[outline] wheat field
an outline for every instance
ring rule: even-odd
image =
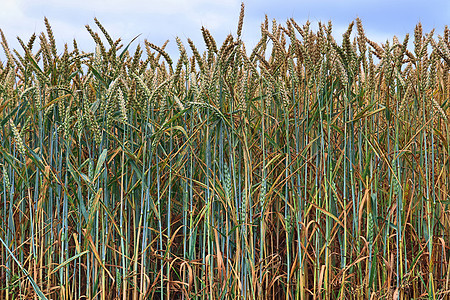
[[[98,30],[85,26],[96,44],[94,51],[84,53],[75,42],[58,50],[49,21],[45,18],[46,31],[25,41],[18,37],[21,49],[10,49],[4,34],[0,31],[6,59],[0,63],[0,225],[0,299],[410,299],[450,299],[449,106],[450,30],[445,26],[442,36],[434,32],[424,33],[419,22],[412,35],[377,43],[366,37],[361,20],[352,21],[338,45],[333,36],[332,23],[318,23],[315,31],[309,22],[300,26],[292,18],[281,24],[266,17],[261,26],[261,37],[254,49],[246,49],[241,36],[245,11],[243,5],[236,33],[218,44],[206,28],[201,28],[206,49],[202,54],[191,40],[175,39],[180,55],[175,59],[167,54],[165,45],[113,39],[96,18]]]

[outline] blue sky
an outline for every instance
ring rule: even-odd
[[[26,42],[33,32],[39,33],[45,29],[43,18],[48,17],[61,53],[64,43],[68,43],[71,50],[72,39],[76,39],[81,49],[87,52],[93,51],[94,43],[83,25],[88,24],[97,31],[93,18],[97,17],[114,39],[121,38],[126,43],[141,33],[138,42],[146,39],[158,45],[169,39],[168,51],[172,54],[177,54],[175,39],[178,35],[187,46],[187,37],[192,39],[199,49],[204,49],[200,28],[204,26],[210,30],[219,45],[229,32],[235,35],[241,0],[223,0],[219,1],[209,0],[130,0],[126,1],[112,0],[107,1],[89,0],[51,0],[47,1],[29,0],[1,0],[0,19],[0,26],[12,47],[17,48],[16,36],[20,37]],[[414,28],[418,21],[422,22],[425,32],[429,32],[432,28],[436,28],[436,34],[442,34],[444,26],[450,22],[450,1],[429,0],[425,1],[389,0],[347,0],[285,1],[249,0],[245,2],[245,15],[243,33],[243,38],[249,50],[259,40],[261,23],[266,13],[270,20],[274,19],[283,23],[292,16],[299,24],[304,24],[309,19],[314,26],[319,21],[325,22],[332,21],[334,35],[337,39],[345,30],[350,22],[359,16],[362,20],[368,37],[378,42],[384,42],[396,35],[402,41],[406,33],[413,34]],[[1,52],[0,57],[5,57]]]

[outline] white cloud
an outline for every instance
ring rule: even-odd
[[[200,28],[204,26],[210,30],[219,45],[229,32],[235,35],[240,8],[240,0],[167,0],[161,1],[125,0],[111,0],[107,1],[93,0],[51,0],[47,1],[27,0],[2,0],[0,12],[0,27],[7,37],[11,47],[19,47],[14,37],[19,36],[25,40],[34,32],[38,34],[45,29],[43,18],[47,16],[53,29],[60,51],[65,43],[71,44],[74,37],[84,51],[92,51],[94,44],[84,25],[89,24],[94,30],[99,31],[93,20],[96,16],[114,38],[121,38],[125,44],[138,34],[142,34],[139,40],[148,39],[159,46],[167,39],[171,40],[168,47],[170,53],[176,53],[175,36],[179,36],[185,42],[189,36],[200,49],[204,49]],[[334,26],[334,34],[337,40],[346,29],[349,23],[357,16],[361,17],[368,36],[377,42],[382,42],[396,34],[401,39],[406,32],[412,32],[417,21],[422,21],[425,30],[436,26],[439,32],[443,29],[443,25],[449,18],[449,3],[445,1],[428,0],[426,4],[419,2],[415,3],[404,0],[370,0],[366,1],[354,0],[319,0],[315,1],[295,0],[280,0],[276,2],[265,0],[245,0],[246,10],[243,32],[243,37],[249,51],[260,38],[260,25],[264,20],[264,14],[267,13],[270,20],[275,17],[281,23],[292,17],[302,25],[309,18],[314,25],[320,20],[326,22],[331,19]]]

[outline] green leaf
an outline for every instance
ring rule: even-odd
[[[95,181],[99,174],[102,169],[102,166],[105,161],[107,157],[107,149],[104,149],[101,154],[97,162],[97,163],[94,174],[94,180],[92,181]]]

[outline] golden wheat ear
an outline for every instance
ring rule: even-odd
[[[238,40],[241,36],[242,30],[244,18],[244,14],[245,8],[244,2],[241,3],[241,8],[239,18],[237,29],[237,34]]]

